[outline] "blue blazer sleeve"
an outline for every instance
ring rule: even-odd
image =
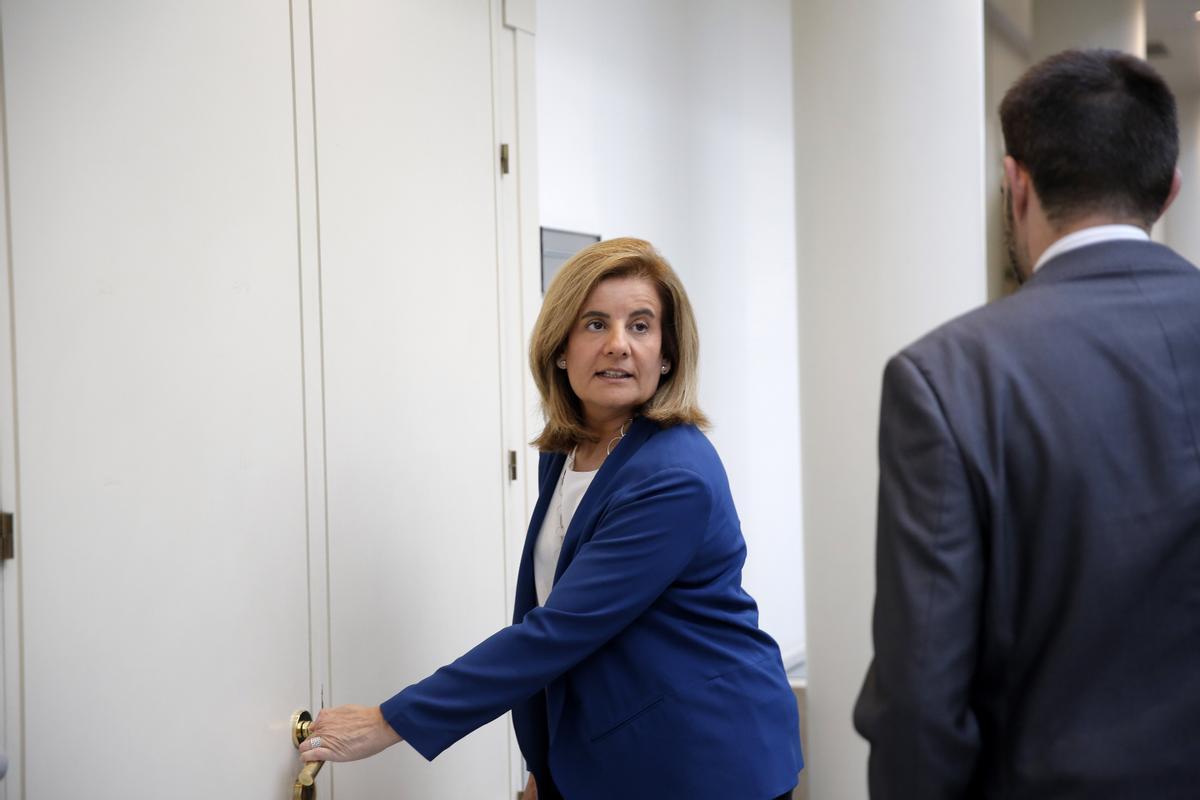
[[[615,492],[603,512],[595,531],[557,581],[546,606],[532,609],[520,622],[503,629],[433,675],[401,691],[380,706],[387,722],[423,756],[430,760],[464,736],[546,687],[550,682],[596,651],[644,612],[683,571],[702,543],[696,532],[705,530],[713,504],[712,490],[701,476],[685,468],[668,468]]]
[[[855,727],[872,744],[868,770],[871,798],[913,798],[932,800],[967,797],[980,745],[979,727],[970,702],[972,680],[976,666],[982,605],[984,542],[964,464],[936,393],[916,365],[902,354],[891,361],[885,372],[879,440],[880,471],[876,565],[877,581],[873,628],[875,656],[854,712]]]

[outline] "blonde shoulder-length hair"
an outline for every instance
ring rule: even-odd
[[[542,433],[531,443],[541,451],[567,453],[583,441],[596,441],[585,429],[580,401],[571,388],[566,371],[558,368],[555,362],[564,353],[570,333],[591,291],[604,280],[621,277],[647,278],[656,285],[663,309],[662,356],[672,367],[661,379],[655,393],[637,412],[663,427],[690,423],[706,429],[710,425],[698,405],[698,360],[699,340],[694,315],[684,287],[673,269],[649,242],[634,238],[619,238],[596,243],[579,252],[563,265],[548,289],[533,332],[530,348],[530,367],[541,397],[546,423]]]

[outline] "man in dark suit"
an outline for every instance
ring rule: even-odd
[[[1007,94],[1000,109],[1006,145],[1005,188],[1010,247],[1023,287],[1014,295],[945,324],[893,358],[885,370],[881,417],[875,656],[854,712],[855,727],[871,744],[869,779],[873,799],[1016,798],[1166,800],[1200,795],[1200,271],[1146,234],[1179,189],[1175,101],[1159,76],[1144,61],[1113,51],[1070,51],[1035,65]]]

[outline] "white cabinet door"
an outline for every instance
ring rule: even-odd
[[[16,400],[21,652],[23,697],[25,799],[288,798],[297,767],[285,728],[289,711],[310,702],[308,580],[291,45],[288,4],[214,0],[184,3],[5,0],[0,8],[6,104]]]
[[[504,508],[506,493],[500,378],[496,143],[493,77],[498,10],[487,0],[295,3],[1,0],[10,224],[15,442],[1,442],[0,471],[14,463],[20,592],[5,565],[6,619],[8,719],[17,759],[8,798],[288,798],[298,765],[285,727],[292,708],[328,703],[376,703],[482,640],[505,623]],[[498,719],[428,766],[405,744],[370,762],[326,769],[320,791],[334,797],[508,798],[511,784],[508,722]]]
[[[322,267],[333,701],[375,704],[466,651],[505,624],[503,498],[505,475],[499,372],[496,203],[497,157],[492,104],[493,20],[489,0],[374,1],[314,4],[313,39]],[[465,739],[429,765],[405,744],[367,762],[333,767],[333,785],[338,798],[412,797],[493,800],[509,799],[508,723],[502,718]]]

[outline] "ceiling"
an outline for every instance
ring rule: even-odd
[[[1200,0],[1145,0],[1147,40],[1150,61],[1169,83],[1176,94],[1200,91],[1200,24],[1195,17],[1200,8]],[[1152,55],[1152,47],[1158,43],[1165,45],[1168,55],[1164,57]]]

